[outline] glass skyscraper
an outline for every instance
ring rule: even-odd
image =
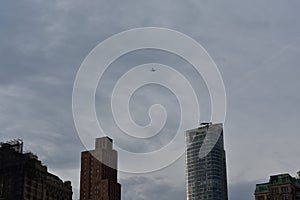
[[[187,192],[187,200],[228,200],[227,184],[226,171],[226,162],[224,146],[223,139],[223,124],[202,123],[200,127],[198,128],[186,131],[186,170]]]

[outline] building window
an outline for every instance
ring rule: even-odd
[[[289,199],[288,195],[284,195],[283,198],[283,200],[289,200]]]
[[[287,193],[288,191],[288,187],[282,187],[281,190],[283,193]]]
[[[271,189],[272,193],[278,193],[279,191],[280,190],[276,187],[277,188],[273,188]]]
[[[287,177],[283,177],[285,178],[282,178],[282,182],[284,183],[288,182],[288,181]]]

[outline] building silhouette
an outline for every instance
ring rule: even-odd
[[[70,181],[63,182],[61,179],[47,171],[47,167],[43,165],[36,155],[29,153],[23,153],[23,144],[22,140],[13,140],[5,143],[0,143],[0,200],[34,200],[32,199],[40,200],[72,200],[72,189]]]
[[[104,137],[100,138],[97,138],[95,142],[95,150],[85,151],[81,153],[81,164],[80,187],[80,200],[121,200],[121,185],[117,181],[117,163],[118,159],[117,152],[112,148],[113,140],[108,137]]]
[[[256,184],[255,195],[255,200],[300,200],[300,172],[298,172],[298,176],[299,177],[295,178],[288,174],[282,174],[270,176],[269,182],[266,183]]]
[[[227,200],[228,198],[227,186],[226,163],[225,153],[223,141],[223,128],[222,124],[202,123],[200,127],[198,128],[186,131],[186,173],[187,195],[187,200]]]

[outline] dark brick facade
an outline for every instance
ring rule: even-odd
[[[8,143],[1,143],[0,150],[0,199],[3,200],[66,200],[72,200],[72,192],[71,181],[64,182],[56,176],[48,172],[46,166],[42,165],[41,161],[39,161],[37,157],[31,153],[23,153],[22,148],[22,141],[15,141]]]

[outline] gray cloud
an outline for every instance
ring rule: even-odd
[[[165,200],[172,199],[177,200],[184,199],[185,197],[185,188],[177,188],[173,186],[168,182],[162,179],[154,179],[143,177],[132,177],[122,181],[123,185],[122,191],[123,189],[123,195],[124,199],[130,199],[134,197],[134,198],[143,200],[150,199],[160,199]]]
[[[255,198],[250,195],[250,194],[254,194],[255,188],[255,184],[261,182],[257,182],[254,181],[250,182],[241,182],[234,184],[229,184],[229,199],[234,200],[238,200],[242,198],[246,200],[251,200]],[[246,197],[245,194],[248,194]]]
[[[80,142],[73,123],[71,105],[72,86],[77,71],[84,58],[94,46],[111,35],[131,28],[145,26],[161,26],[181,31],[194,38],[206,48],[217,64],[223,76],[227,92],[228,102],[228,111],[225,126],[225,139],[227,154],[230,195],[231,199],[253,199],[253,187],[257,180],[267,179],[270,174],[284,172],[294,173],[299,169],[295,160],[299,138],[298,134],[300,89],[298,60],[300,42],[299,37],[300,29],[298,25],[300,2],[295,0],[289,1],[270,0],[264,1],[244,1],[232,0],[224,2],[191,0],[187,1],[93,1],[86,2],[82,1],[60,0],[48,2],[34,0],[25,2],[17,1],[5,1],[0,4],[0,124],[1,141],[17,137],[24,138],[26,149],[31,150],[39,156],[51,170],[66,179],[71,179],[77,192],[78,186],[80,152],[85,148]],[[167,169],[158,174],[143,175],[139,177],[121,174],[124,199],[155,199],[157,195],[167,193],[158,197],[168,199],[183,199],[185,190],[184,177],[168,181],[180,171],[184,172],[184,160],[180,159],[174,168]],[[168,56],[153,53],[149,56],[140,54],[138,61],[124,60],[117,64],[127,66],[124,71],[137,62],[149,61],[154,54],[156,59],[171,65],[177,63],[178,59]],[[145,99],[137,98],[135,104],[138,109],[134,115],[137,119],[141,115],[141,123],[146,122],[143,107],[151,103],[149,96],[145,95]],[[108,100],[107,90],[114,82],[106,80],[104,84],[107,91],[98,91],[97,97]],[[183,70],[195,85],[202,85],[198,78],[192,76],[186,64]],[[107,77],[114,77],[121,72],[118,68],[112,68]],[[166,131],[177,125],[172,117]],[[105,108],[98,114],[102,116],[111,113]],[[162,143],[170,139],[167,135],[157,140]],[[134,150],[139,151],[143,145],[137,144]],[[201,107],[209,103],[206,99]],[[103,122],[110,121],[105,116]],[[280,151],[277,146],[284,146]]]

